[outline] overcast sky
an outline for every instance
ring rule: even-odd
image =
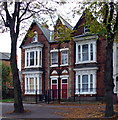
[[[71,12],[74,6],[75,8],[76,4],[74,3],[73,3],[66,5],[62,6],[57,9],[57,14],[59,14],[73,26],[75,26],[75,25],[79,19],[80,17],[80,15],[76,15],[75,18],[72,18],[72,16]],[[0,52],[9,52],[10,54],[11,50],[11,43],[10,36],[9,32],[7,33],[1,33],[0,36],[1,41],[0,46]],[[18,40],[17,45],[18,43],[17,47],[18,61],[18,67],[20,71],[21,69],[21,49],[19,47],[22,42],[24,36],[23,34],[22,39]],[[72,1],[76,1],[74,0],[68,0],[71,2]],[[68,11],[70,14],[67,14]],[[70,21],[67,20],[70,19]],[[30,22],[29,25],[31,24]],[[21,37],[20,35],[19,37]]]

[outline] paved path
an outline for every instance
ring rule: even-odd
[[[2,117],[5,118],[3,117],[12,118],[61,118],[65,116],[58,115],[54,113],[56,112],[56,113],[61,111],[62,113],[62,110],[54,109],[55,105],[54,107],[50,107],[50,105],[48,108],[48,105],[44,104],[45,105],[41,104],[24,104],[24,108],[25,110],[29,110],[32,112],[27,112],[22,114],[10,113],[7,112],[13,111],[13,103],[4,103],[0,103],[0,105],[2,104]]]

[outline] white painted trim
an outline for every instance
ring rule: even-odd
[[[68,78],[70,76],[68,75],[61,75],[60,78]]]
[[[59,65],[62,66],[68,66],[68,64],[63,64],[65,65]]]
[[[26,72],[22,72],[22,74],[43,74],[43,71],[28,71]]]
[[[81,71],[94,70],[98,70],[98,67],[92,67],[88,68],[75,68],[72,70],[77,71]]]
[[[49,67],[58,67],[58,65],[52,65]]]
[[[58,49],[52,49],[54,50],[50,50],[50,52],[58,52]]]
[[[98,39],[98,36],[93,35],[95,36],[93,36],[88,36],[75,38],[74,39],[75,42],[78,41],[92,40],[96,41],[94,40]]]
[[[60,51],[68,51],[70,49],[68,48],[64,48],[60,49]]]
[[[55,78],[55,79],[59,77],[60,76],[50,76],[50,78]]]
[[[39,47],[41,48],[45,45],[41,44],[33,44],[26,46],[22,46],[24,50],[25,49],[29,49]]]

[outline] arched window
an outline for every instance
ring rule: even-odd
[[[33,41],[33,42],[37,42],[38,40],[38,36],[37,32],[34,32]]]

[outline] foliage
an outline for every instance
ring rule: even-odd
[[[7,94],[8,90],[12,84],[13,82],[11,74],[10,76],[11,69],[10,65],[6,64],[4,63],[6,62],[2,62],[1,64],[0,62],[0,66],[2,69],[2,87],[3,97]]]
[[[64,42],[72,40],[72,36],[73,30],[69,28],[68,28],[64,25],[59,25],[57,28],[56,32],[55,33],[56,38],[59,44],[60,43],[64,43]]]

